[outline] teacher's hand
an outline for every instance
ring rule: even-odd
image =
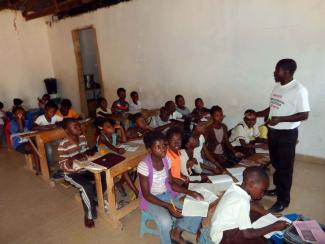
[[[274,126],[281,122],[280,119],[280,117],[275,117],[277,116],[273,117],[269,120],[267,120],[265,124],[268,125]]]

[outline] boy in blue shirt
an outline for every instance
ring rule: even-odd
[[[37,155],[30,143],[26,138],[22,138],[18,136],[14,136],[14,134],[30,131],[32,127],[31,121],[26,120],[25,117],[25,112],[23,108],[21,107],[16,107],[12,110],[14,119],[10,121],[10,132],[13,136],[12,137],[12,145],[15,150],[23,154],[32,154],[33,156],[36,168],[36,172],[38,175],[39,171],[39,160]]]

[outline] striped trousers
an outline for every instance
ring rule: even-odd
[[[88,219],[96,219],[97,217],[96,204],[97,206],[96,197],[96,190],[95,183],[93,183],[94,179],[94,177],[93,173],[86,171],[83,172],[66,174],[65,176],[65,180],[74,186],[79,189],[81,197],[85,215]],[[102,172],[101,175],[102,185],[102,189],[104,193],[106,190],[106,181],[105,172]]]

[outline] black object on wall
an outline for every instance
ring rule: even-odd
[[[44,81],[46,88],[48,94],[57,94],[57,80],[54,78],[46,78],[48,79],[44,79]]]

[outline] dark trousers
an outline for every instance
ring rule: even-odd
[[[272,164],[275,170],[273,177],[273,181],[276,188],[277,202],[285,205],[289,205],[290,201],[290,191],[291,189],[293,172],[295,156],[295,151],[298,135],[298,130],[297,128],[289,130],[278,130],[269,128],[268,133],[268,139],[270,158]]]
[[[85,172],[75,173],[73,173],[65,175],[65,180],[72,184],[74,186],[79,189],[85,214],[85,216],[89,219],[95,219],[97,216],[96,206],[97,204],[95,199],[96,195],[96,188],[94,182],[93,184],[94,178],[94,177],[93,173],[86,171]],[[107,191],[106,190],[106,179],[105,172],[102,172],[101,175],[102,184],[103,192]]]

